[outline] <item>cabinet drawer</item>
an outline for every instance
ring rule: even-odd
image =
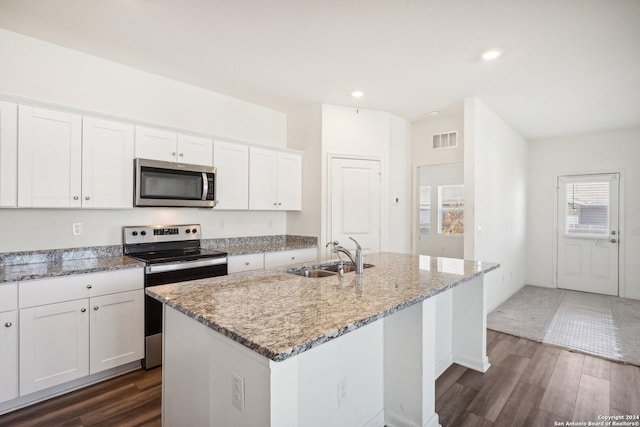
[[[247,271],[263,269],[264,267],[264,256],[261,252],[260,254],[253,254],[232,256],[228,257],[228,272],[229,274]]]
[[[291,250],[265,253],[265,269],[270,269],[285,266],[292,264],[304,262],[315,262],[317,259],[317,248],[309,248],[307,249]]]
[[[36,306],[114,293],[144,288],[144,274],[142,268],[129,269],[76,275],[27,281],[19,283],[19,304],[20,308]]]
[[[16,310],[18,306],[18,298],[17,283],[4,283],[0,285],[0,312],[8,311],[12,310]]]

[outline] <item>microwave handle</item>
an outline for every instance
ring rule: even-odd
[[[207,173],[203,172],[202,175],[203,185],[202,189],[203,188],[201,200],[206,201],[207,199],[208,188],[208,184]]]

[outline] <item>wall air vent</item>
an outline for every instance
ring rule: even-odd
[[[448,132],[440,134],[434,134],[432,137],[432,149],[453,148],[458,147],[458,131],[451,131],[453,132]]]

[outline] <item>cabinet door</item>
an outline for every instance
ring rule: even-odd
[[[177,133],[160,129],[150,128],[139,126],[135,126],[135,157],[138,158],[175,162],[177,158]]]
[[[261,252],[257,254],[252,254],[229,256],[228,259],[228,274],[230,274],[247,271],[259,270],[264,269],[264,256]]]
[[[123,364],[142,359],[144,355],[144,290],[138,290],[90,298],[90,305],[90,374],[100,372]]]
[[[317,248],[308,248],[306,249],[288,250],[284,251],[270,252],[265,253],[265,269],[270,269],[287,266],[293,264],[307,262],[315,262],[317,259]]]
[[[20,310],[20,397],[53,386],[88,375],[89,369],[89,322],[88,299],[84,299],[28,308]]]
[[[18,120],[19,125],[18,144],[18,207],[53,207],[65,208],[81,206],[81,116],[63,112],[20,105]]]
[[[302,194],[301,181],[302,183],[302,158],[300,154],[286,153],[278,153],[277,170],[277,197],[278,209],[285,210],[301,210]]]
[[[216,188],[217,210],[224,209],[237,210],[248,209],[249,201],[249,147],[245,145],[221,141],[214,141],[214,165],[217,169],[216,182]]]
[[[87,117],[83,117],[82,166],[82,208],[131,208],[133,203],[133,179],[134,169],[133,164],[134,142],[133,125],[117,122]]]
[[[276,178],[277,152],[271,150],[252,147],[250,149],[249,208],[255,210],[272,210],[277,209]]]
[[[15,207],[17,204],[17,147],[17,105],[5,102],[0,102],[0,207]]]
[[[18,397],[18,391],[18,321],[17,310],[5,312],[0,313],[0,403]]]
[[[210,166],[213,166],[213,141],[209,138],[200,137],[191,135],[178,134],[177,155],[177,162],[182,163]]]

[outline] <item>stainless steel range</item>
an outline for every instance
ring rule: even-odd
[[[227,274],[227,252],[209,250],[201,248],[201,225],[190,225],[164,225],[123,227],[124,254],[145,262],[145,287],[225,275]],[[143,359],[143,368],[149,369],[160,365],[162,360],[162,304],[153,298],[145,296],[145,359]]]

